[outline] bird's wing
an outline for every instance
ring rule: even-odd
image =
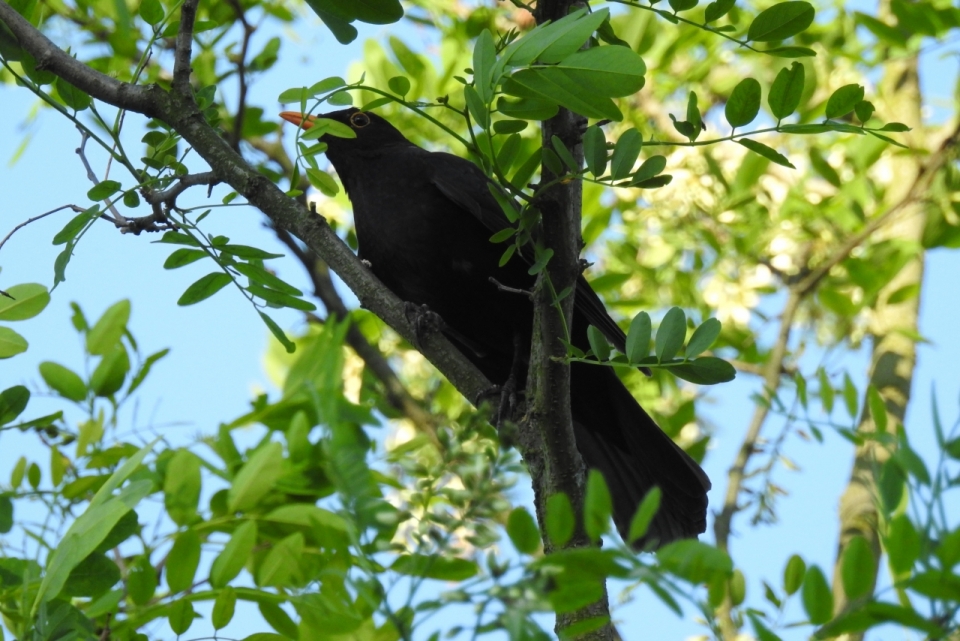
[[[469,161],[454,155],[441,152],[432,152],[430,156],[430,181],[443,195],[479,220],[492,234],[512,226],[497,201],[489,191],[490,180],[478,167]],[[584,315],[587,322],[595,327],[621,352],[625,352],[626,335],[609,315],[602,301],[583,276],[579,276],[577,284],[577,294],[575,298],[575,309]],[[528,257],[522,256],[527,262],[531,262]]]

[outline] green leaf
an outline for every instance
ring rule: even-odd
[[[232,281],[231,277],[227,274],[223,272],[213,272],[199,279],[189,286],[176,303],[180,306],[186,306],[198,303],[208,298],[216,293]]]
[[[740,127],[748,124],[754,120],[758,114],[761,102],[761,88],[759,82],[752,78],[745,78],[737,84],[725,106],[725,117],[728,123],[734,128]]]
[[[804,31],[812,24],[816,12],[810,3],[800,0],[793,0],[776,4],[760,13],[753,21],[748,29],[747,40],[759,42],[767,42],[783,40]]]
[[[321,12],[331,14],[345,21],[351,21],[358,20],[365,23],[374,24],[389,24],[399,21],[403,16],[403,9],[398,0],[309,0],[308,3],[319,15]]]
[[[311,185],[326,196],[333,197],[339,192],[339,187],[335,180],[327,173],[308,166],[306,170],[307,177]]]
[[[836,170],[832,167],[819,149],[815,147],[811,147],[809,153],[811,164],[815,171],[828,182],[835,187],[839,188],[841,185],[841,180]]]
[[[842,393],[847,411],[851,418],[856,418],[859,407],[859,394],[853,382],[848,373],[844,373],[844,384],[843,393]]]
[[[670,371],[679,378],[699,385],[709,385],[727,382],[735,379],[736,372],[732,365],[726,361],[716,357],[709,356],[703,357],[670,367]]]
[[[87,387],[81,377],[66,367],[50,361],[44,361],[38,367],[41,376],[49,387],[65,398],[78,402],[85,399],[88,392]]]
[[[509,100],[501,96],[497,102],[497,108],[500,113],[509,117],[528,120],[546,120],[556,115],[559,108],[557,104],[551,100],[546,100],[539,98],[532,98],[528,96],[518,100]]]
[[[535,262],[528,270],[528,274],[533,275],[539,274],[546,266],[549,261],[552,257],[554,252],[552,248],[548,248],[540,251]]]
[[[199,241],[190,235],[181,232],[171,231],[166,231],[159,241],[154,241],[159,243],[168,244],[186,245],[188,246],[199,247],[200,245]]]
[[[44,285],[32,283],[13,285],[4,291],[10,296],[0,296],[0,321],[16,321],[29,319],[35,317],[46,307],[50,300],[50,296],[47,289]]]
[[[237,263],[234,267],[237,271],[246,276],[253,282],[266,286],[292,296],[302,296],[303,292],[297,288],[289,284],[260,266],[250,263]]]
[[[96,597],[102,595],[121,580],[121,573],[116,563],[108,558],[104,554],[95,552],[86,557],[75,567],[71,571],[63,585],[60,595],[68,597]]]
[[[496,51],[493,36],[489,29],[483,29],[478,38],[473,51],[473,70],[476,89],[483,104],[489,104],[493,97],[496,80],[493,76],[493,69],[496,62]]]
[[[123,384],[130,369],[130,363],[126,348],[118,342],[108,353],[104,355],[92,374],[90,378],[89,385],[94,394],[101,397],[110,397],[122,388]]]
[[[789,69],[785,67],[779,71],[768,96],[768,104],[774,117],[779,120],[792,114],[800,104],[805,81],[805,69],[802,63],[793,62]]]
[[[388,86],[396,95],[405,96],[410,91],[411,85],[409,79],[404,76],[396,76],[388,79]]]
[[[478,93],[474,87],[468,85],[464,87],[463,91],[465,100],[470,114],[476,124],[485,129],[489,129],[489,112],[486,106],[481,99]]]
[[[802,558],[798,555],[794,554],[789,559],[784,569],[783,582],[785,593],[792,596],[801,586],[803,582],[806,570],[806,565]]]
[[[640,311],[631,322],[626,339],[626,347],[628,360],[632,363],[637,363],[648,355],[650,338],[652,333],[652,326],[650,316],[646,311]]]
[[[711,347],[719,336],[721,329],[721,322],[714,318],[710,318],[705,321],[695,330],[688,343],[685,352],[685,358],[691,359],[697,356]]]
[[[256,505],[272,488],[283,473],[283,460],[281,443],[271,442],[256,450],[236,475],[228,491],[228,507],[231,512],[245,511]]]
[[[287,587],[301,582],[300,573],[300,565],[303,554],[304,542],[304,535],[300,532],[296,532],[282,539],[274,544],[264,558],[259,568],[257,577],[259,585],[264,586]]]
[[[14,508],[12,500],[7,496],[0,496],[0,534],[5,534],[11,531],[14,522],[13,519],[13,512]]]
[[[507,137],[497,154],[496,161],[498,168],[505,174],[510,171],[522,144],[522,140],[519,134],[514,133]],[[523,121],[500,121],[494,124],[494,129],[502,122],[525,122]]]
[[[23,412],[27,405],[30,397],[30,392],[25,386],[17,385],[6,389],[0,393],[0,425],[5,425],[12,422]],[[11,485],[17,486],[18,482]]]
[[[603,475],[597,469],[589,469],[584,499],[584,527],[587,534],[594,541],[598,540],[608,529],[612,511],[612,498]]]
[[[819,567],[812,564],[807,570],[803,583],[802,596],[803,606],[811,623],[818,625],[822,624],[831,619],[833,611],[833,596],[827,581]]]
[[[174,251],[166,260],[163,265],[164,269],[175,269],[190,264],[207,256],[207,254],[204,250],[183,248]]]
[[[136,374],[133,378],[127,391],[128,395],[133,393],[146,378],[154,364],[169,353],[169,348],[165,348],[147,357]]]
[[[297,297],[255,283],[251,283],[245,289],[255,296],[261,298],[272,306],[281,307],[287,307],[303,311],[313,311],[317,309],[314,304]]]
[[[97,184],[87,192],[87,196],[92,200],[97,201],[109,199],[114,194],[119,191],[122,187],[119,182],[112,180],[106,180]]]
[[[676,12],[687,10],[694,8],[697,4],[699,0],[669,0],[669,3],[672,9]]]
[[[609,9],[604,9],[588,14],[585,10],[580,9],[554,22],[539,26],[504,49],[502,59],[504,63],[514,66],[525,66],[537,61],[546,64],[551,64],[559,62],[580,49],[589,37],[609,16]]]
[[[274,336],[284,347],[287,353],[294,353],[296,349],[296,345],[288,338],[280,326],[269,316],[263,312],[259,312],[260,317]]]
[[[116,303],[107,309],[86,336],[87,351],[93,355],[105,355],[120,343],[120,339],[126,329],[131,309],[129,300],[124,299]]]
[[[59,593],[71,571],[104,541],[116,523],[153,490],[153,482],[145,479],[132,482],[117,494],[112,493],[138,469],[144,457],[148,454],[159,439],[155,439],[132,456],[110,476],[90,502],[87,508],[71,525],[48,557],[47,571],[42,580],[30,612],[34,615],[42,603],[48,601]]]
[[[614,179],[622,179],[630,174],[642,148],[642,135],[635,129],[631,128],[624,132],[620,137],[615,145],[611,160],[611,177]]]
[[[950,572],[932,570],[916,574],[906,585],[910,590],[931,598],[952,602],[960,601],[960,578]]]
[[[651,181],[665,169],[667,160],[665,156],[659,155],[654,155],[644,160],[641,165],[631,178],[630,186],[640,186],[650,188],[652,185]],[[658,179],[670,179],[670,176],[659,176]],[[670,180],[666,180],[663,184],[667,184]]]
[[[588,169],[595,177],[599,177],[603,175],[607,162],[607,158],[606,139],[603,131],[597,125],[593,125],[587,128],[583,138],[583,149],[585,161]]]
[[[230,244],[225,244],[216,248],[222,252],[247,260],[265,260],[277,258],[281,258],[285,255],[272,253],[258,248],[244,245]]]
[[[85,92],[79,89],[62,78],[58,77],[54,82],[56,93],[67,107],[76,111],[82,111],[89,107],[92,101],[91,97]]]
[[[889,564],[896,575],[905,576],[910,572],[921,553],[921,538],[915,527],[906,515],[900,513],[890,521],[884,543],[885,551],[887,552]]]
[[[271,601],[261,600],[257,604],[261,615],[268,624],[283,635],[282,639],[297,639],[299,636],[298,628],[288,613],[277,604]]]
[[[562,492],[551,495],[547,502],[545,522],[545,528],[550,541],[556,547],[563,547],[573,535],[575,523],[573,510],[568,496]]]
[[[434,555],[411,554],[401,556],[391,565],[390,569],[400,574],[450,581],[463,581],[474,577],[478,571],[477,564],[471,560],[438,556]]]
[[[601,331],[592,325],[587,327],[588,340],[592,351],[599,361],[607,361],[611,353],[611,347]]]
[[[844,590],[848,598],[852,600],[865,596],[872,590],[874,579],[876,575],[876,563],[869,545],[862,536],[854,536],[847,544],[843,552],[841,560],[841,576]]]
[[[159,0],[141,0],[138,12],[142,19],[149,25],[154,26],[161,22],[165,15],[164,10]]]
[[[9,328],[0,326],[0,359],[6,359],[26,351],[28,347],[28,343],[20,334]]]
[[[200,461],[198,457],[187,450],[181,449],[176,451],[168,461],[164,482],[164,504],[170,518],[178,525],[189,525],[196,519],[201,487]]]
[[[578,163],[561,139],[557,136],[551,136],[551,143],[555,151],[569,170],[577,172],[580,168]]]
[[[834,91],[828,100],[825,111],[826,118],[831,119],[841,118],[853,111],[857,104],[863,100],[864,94],[864,90],[863,86],[856,84],[848,84]]]
[[[743,138],[735,141],[755,153],[779,165],[795,169],[795,166],[784,156],[770,147],[764,144],[748,138]]]
[[[532,554],[538,550],[541,543],[539,530],[536,523],[530,514],[522,507],[516,507],[511,512],[508,518],[506,527],[508,535],[518,551],[524,554]]]
[[[171,592],[175,593],[188,591],[193,583],[199,563],[201,554],[201,539],[194,529],[188,529],[178,534],[167,557],[166,568],[166,581]]]
[[[785,46],[783,47],[777,47],[764,50],[763,53],[777,57],[786,58],[816,57],[816,52],[812,49],[806,47],[794,46]]]
[[[705,9],[704,20],[706,24],[708,24],[717,20],[727,14],[735,5],[735,0],[717,0],[707,5]]]
[[[687,539],[673,542],[661,548],[657,553],[658,561],[663,568],[692,583],[701,584],[720,579],[727,579],[732,575],[733,565],[729,556],[721,550],[710,545],[695,540]]]
[[[662,363],[673,358],[682,346],[686,335],[686,318],[683,310],[678,307],[673,307],[667,312],[658,329],[655,340],[655,351],[658,361]]]
[[[95,205],[78,214],[67,223],[54,237],[52,243],[54,245],[58,245],[66,243],[74,239],[85,226],[100,215],[100,209],[99,205]]]
[[[192,624],[193,620],[197,615],[191,603],[186,599],[180,599],[170,604],[167,610],[167,617],[170,628],[178,637],[188,631]]]
[[[631,521],[628,538],[628,542],[633,544],[645,536],[654,517],[659,509],[661,503],[662,493],[659,487],[654,486],[644,497]]]
[[[227,626],[231,621],[234,615],[236,602],[237,598],[235,589],[231,586],[227,586],[219,591],[215,600],[211,616],[211,624],[215,630],[219,630]]]
[[[141,556],[137,560],[131,567],[127,577],[126,583],[128,595],[135,604],[140,605],[146,605],[153,597],[159,584],[157,573],[146,556]]]
[[[330,12],[318,9],[319,0],[307,0],[309,6],[311,6],[323,22],[334,35],[338,42],[342,44],[348,44],[354,41],[358,35],[358,30],[347,20],[342,19]]]
[[[511,134],[520,132],[527,128],[528,124],[525,120],[501,120],[493,123],[493,129],[496,134]]]
[[[875,107],[870,101],[863,100],[855,105],[854,110],[859,121],[864,124],[869,121],[875,111]]]
[[[255,520],[243,521],[236,529],[227,544],[211,565],[210,582],[214,588],[221,588],[225,586],[238,575],[252,554],[257,540],[257,525]]]

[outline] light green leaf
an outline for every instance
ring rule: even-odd
[[[178,306],[186,306],[198,303],[212,296],[232,281],[231,277],[227,274],[223,272],[213,272],[199,279],[189,286],[177,301]]]
[[[804,31],[812,24],[815,14],[814,8],[810,3],[800,0],[793,0],[776,4],[763,11],[754,19],[749,28],[747,36],[748,40],[759,42],[767,42],[783,40]]]
[[[210,573],[210,584],[216,588],[221,588],[238,575],[251,556],[257,540],[257,525],[255,521],[251,520],[242,522],[236,529],[222,551],[213,562]]]
[[[44,285],[32,283],[11,286],[5,290],[9,297],[0,295],[0,321],[16,321],[29,319],[35,317],[46,307],[50,300],[48,290]]]
[[[85,399],[87,395],[87,387],[81,377],[66,367],[50,361],[44,361],[38,367],[41,376],[50,388],[62,396],[71,400],[79,402]]]
[[[228,507],[231,512],[245,511],[253,506],[272,489],[277,480],[283,473],[282,444],[275,442],[271,442],[256,450],[236,475],[228,492]]]
[[[87,350],[91,355],[105,355],[119,344],[121,337],[126,329],[131,309],[129,300],[124,299],[116,303],[107,309],[87,334],[86,340]]]

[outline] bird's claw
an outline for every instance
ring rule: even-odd
[[[442,331],[445,327],[445,323],[437,313],[429,309],[428,305],[420,305],[410,302],[404,302],[404,311],[407,319],[413,327],[417,341],[421,342],[424,337],[429,333]]]

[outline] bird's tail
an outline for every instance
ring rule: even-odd
[[[663,492],[660,507],[645,537],[634,544],[639,548],[656,547],[678,539],[695,537],[706,530],[707,491],[711,488],[709,479],[697,463],[662,431],[622,384],[612,369],[581,364],[572,366],[572,405],[576,443],[587,467],[598,469],[603,475],[613,498],[613,519],[622,537],[627,537],[632,519],[640,503],[649,490],[656,486]]]

